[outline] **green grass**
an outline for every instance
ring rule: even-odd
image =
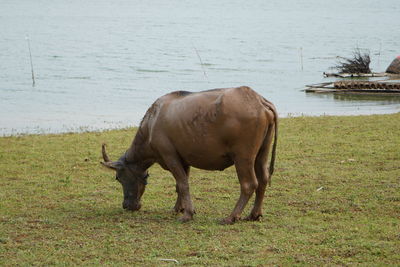
[[[230,213],[239,195],[239,184],[233,167],[221,172],[209,172],[193,169],[190,180],[192,196],[197,213],[193,222],[184,224],[177,222],[177,216],[171,211],[176,199],[174,180],[170,174],[156,165],[150,169],[149,184],[142,200],[142,209],[135,213],[124,211],[121,206],[122,192],[112,173],[100,166],[102,142],[107,142],[110,156],[115,160],[128,148],[136,129],[130,129],[92,133],[53,135],[38,135],[0,138],[0,265],[91,265],[140,266],[177,265],[160,259],[176,259],[180,265],[194,266],[343,265],[355,264],[368,265],[400,265],[400,113],[390,115],[339,117],[306,117],[281,119],[276,170],[264,202],[264,216],[261,222],[241,222],[226,226],[219,225],[218,221]],[[251,205],[247,206],[244,215],[248,213]]]

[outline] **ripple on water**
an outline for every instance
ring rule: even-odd
[[[148,69],[134,68],[134,70],[138,72],[149,73],[165,73],[169,72],[168,70],[154,69]]]

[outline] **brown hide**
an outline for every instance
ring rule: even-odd
[[[240,197],[231,215],[225,219],[223,223],[232,223],[238,220],[242,211],[252,194],[256,192],[254,207],[247,219],[256,221],[262,214],[261,208],[266,184],[270,182],[274,166],[277,136],[277,113],[273,104],[265,99],[250,88],[245,86],[236,88],[217,89],[195,93],[178,91],[160,97],[148,110],[142,121],[137,134],[131,146],[126,153],[126,162],[135,168],[144,171],[156,162],[171,172],[176,180],[176,187],[178,195],[175,210],[183,212],[182,222],[192,219],[194,211],[190,197],[188,179],[190,166],[208,170],[222,170],[234,164],[236,169],[241,187]],[[267,160],[273,138],[274,140],[271,161],[268,169]]]

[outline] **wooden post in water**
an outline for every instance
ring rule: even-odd
[[[379,51],[378,58],[378,68],[380,68],[380,59],[382,46],[382,42],[380,41]]]
[[[303,50],[301,46],[299,50],[300,54],[300,58],[301,66],[301,71],[303,71]]]
[[[192,46],[196,53],[200,63],[201,67],[203,71],[204,76],[207,80],[209,83],[209,81],[208,77],[204,68],[204,65],[202,60],[198,51],[192,42]]]
[[[33,66],[32,57],[30,45],[30,40],[28,36],[26,36],[25,39],[27,40],[29,52],[30,58],[31,69],[32,79],[32,85],[34,88],[35,84],[35,80]]]

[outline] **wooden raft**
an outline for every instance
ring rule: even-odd
[[[400,90],[400,83],[391,82],[373,81],[338,81],[333,83],[334,88],[337,89],[396,89]]]
[[[386,81],[338,81],[334,82],[330,82],[308,85],[305,86],[308,87],[304,90],[305,92],[324,93],[332,92],[335,93],[372,93],[374,94],[379,93],[386,94],[390,93],[400,95],[400,82]]]

